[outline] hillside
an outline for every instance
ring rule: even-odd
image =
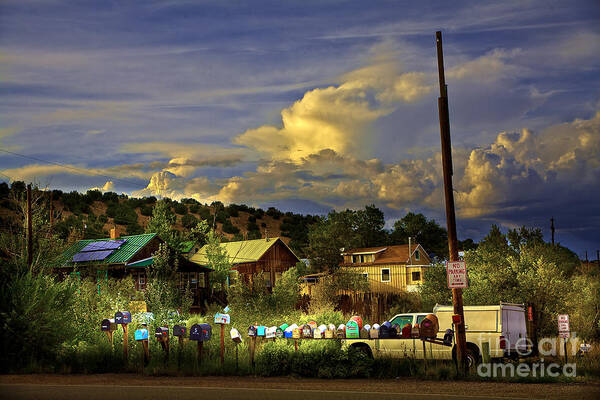
[[[111,228],[115,227],[120,235],[143,233],[151,217],[153,208],[157,201],[156,197],[140,198],[131,198],[111,192],[89,191],[85,194],[74,191],[65,194],[60,189],[34,192],[34,206],[53,210],[53,230],[62,238],[66,240],[75,233],[80,237],[93,239],[107,237]],[[232,204],[225,206],[220,202],[202,204],[193,199],[183,199],[179,201],[167,199],[176,218],[175,230],[187,230],[194,226],[201,219],[206,220],[227,241],[279,236],[295,251],[298,256],[303,257],[307,241],[308,226],[317,221],[318,217],[288,212],[284,213],[272,207],[266,210],[242,205]],[[24,199],[25,187],[24,182],[14,182],[10,187],[5,183],[0,183],[0,223],[7,229],[16,224],[22,212],[16,199]]]

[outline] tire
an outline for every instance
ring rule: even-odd
[[[473,349],[469,347],[467,347],[465,354],[467,365],[468,370],[475,369],[480,362],[480,358],[478,353]]]
[[[364,344],[362,345],[354,345],[350,347],[358,353],[361,353],[367,357],[367,358],[372,359],[374,358],[371,350],[369,346]]]

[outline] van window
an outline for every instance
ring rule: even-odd
[[[393,325],[396,324],[402,327],[408,323],[412,324],[413,319],[413,315],[401,315],[396,317],[391,321],[389,322]]]
[[[416,322],[420,324],[422,321],[426,316],[427,315],[419,315],[417,316],[417,320]]]

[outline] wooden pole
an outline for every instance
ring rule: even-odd
[[[33,261],[33,247],[32,226],[32,214],[31,205],[32,197],[31,188],[31,184],[28,184],[27,187],[27,243],[27,266],[31,269]]]
[[[555,239],[554,241],[555,232],[554,219],[552,216],[551,221],[551,241],[553,246],[555,243]]]
[[[437,53],[440,93],[438,100],[438,106],[440,125],[441,143],[446,213],[448,235],[449,257],[450,261],[458,261],[458,249],[452,177],[453,173],[449,116],[447,91],[447,87],[445,81],[443,57],[442,34],[439,30],[436,34]],[[466,347],[465,325],[463,308],[462,289],[455,287],[452,291],[454,314],[460,315],[461,321],[456,327],[456,335],[457,349],[456,353],[459,370],[463,373],[467,372],[465,355]]]
[[[143,353],[143,360],[145,366],[149,361],[149,342],[148,340],[144,340],[142,341]]]
[[[202,362],[202,361],[203,341],[198,341],[197,343],[198,361],[198,366],[200,366]]]
[[[128,325],[126,324],[121,324],[123,329],[123,350],[125,361],[126,363],[128,359]]]
[[[49,213],[50,227],[50,234],[52,231],[52,229],[54,221],[53,217],[54,217],[53,195],[53,191],[51,189],[50,194],[50,209]]]
[[[220,324],[220,360],[222,368],[224,364],[224,353],[225,349],[224,344],[224,324]]]

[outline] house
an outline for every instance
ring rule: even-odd
[[[69,274],[95,276],[99,282],[110,277],[119,279],[132,276],[137,290],[145,290],[147,279],[146,269],[154,264],[154,254],[164,242],[154,233],[118,237],[116,231],[112,229],[110,238],[78,240],[62,254],[60,266],[54,269],[60,275],[65,276]],[[211,269],[191,262],[180,255],[177,260],[177,284],[182,288],[188,284],[194,295],[194,305],[198,304],[209,295],[209,273]]]
[[[418,285],[422,283],[425,269],[431,265],[431,260],[420,244],[411,244],[409,250],[409,244],[404,245],[396,245],[353,249],[342,253],[343,261],[339,266],[343,270],[356,272],[365,276],[369,283],[370,291],[376,293],[387,293],[403,291],[415,291]]]
[[[248,240],[221,243],[220,246],[228,256],[233,271],[237,272],[238,278],[247,284],[257,278],[262,278],[266,283],[267,287],[273,287],[280,278],[283,272],[296,265],[300,260],[286,244],[279,237]],[[205,266],[209,265],[207,254],[208,245],[204,245],[195,255],[191,256],[190,261]]]

